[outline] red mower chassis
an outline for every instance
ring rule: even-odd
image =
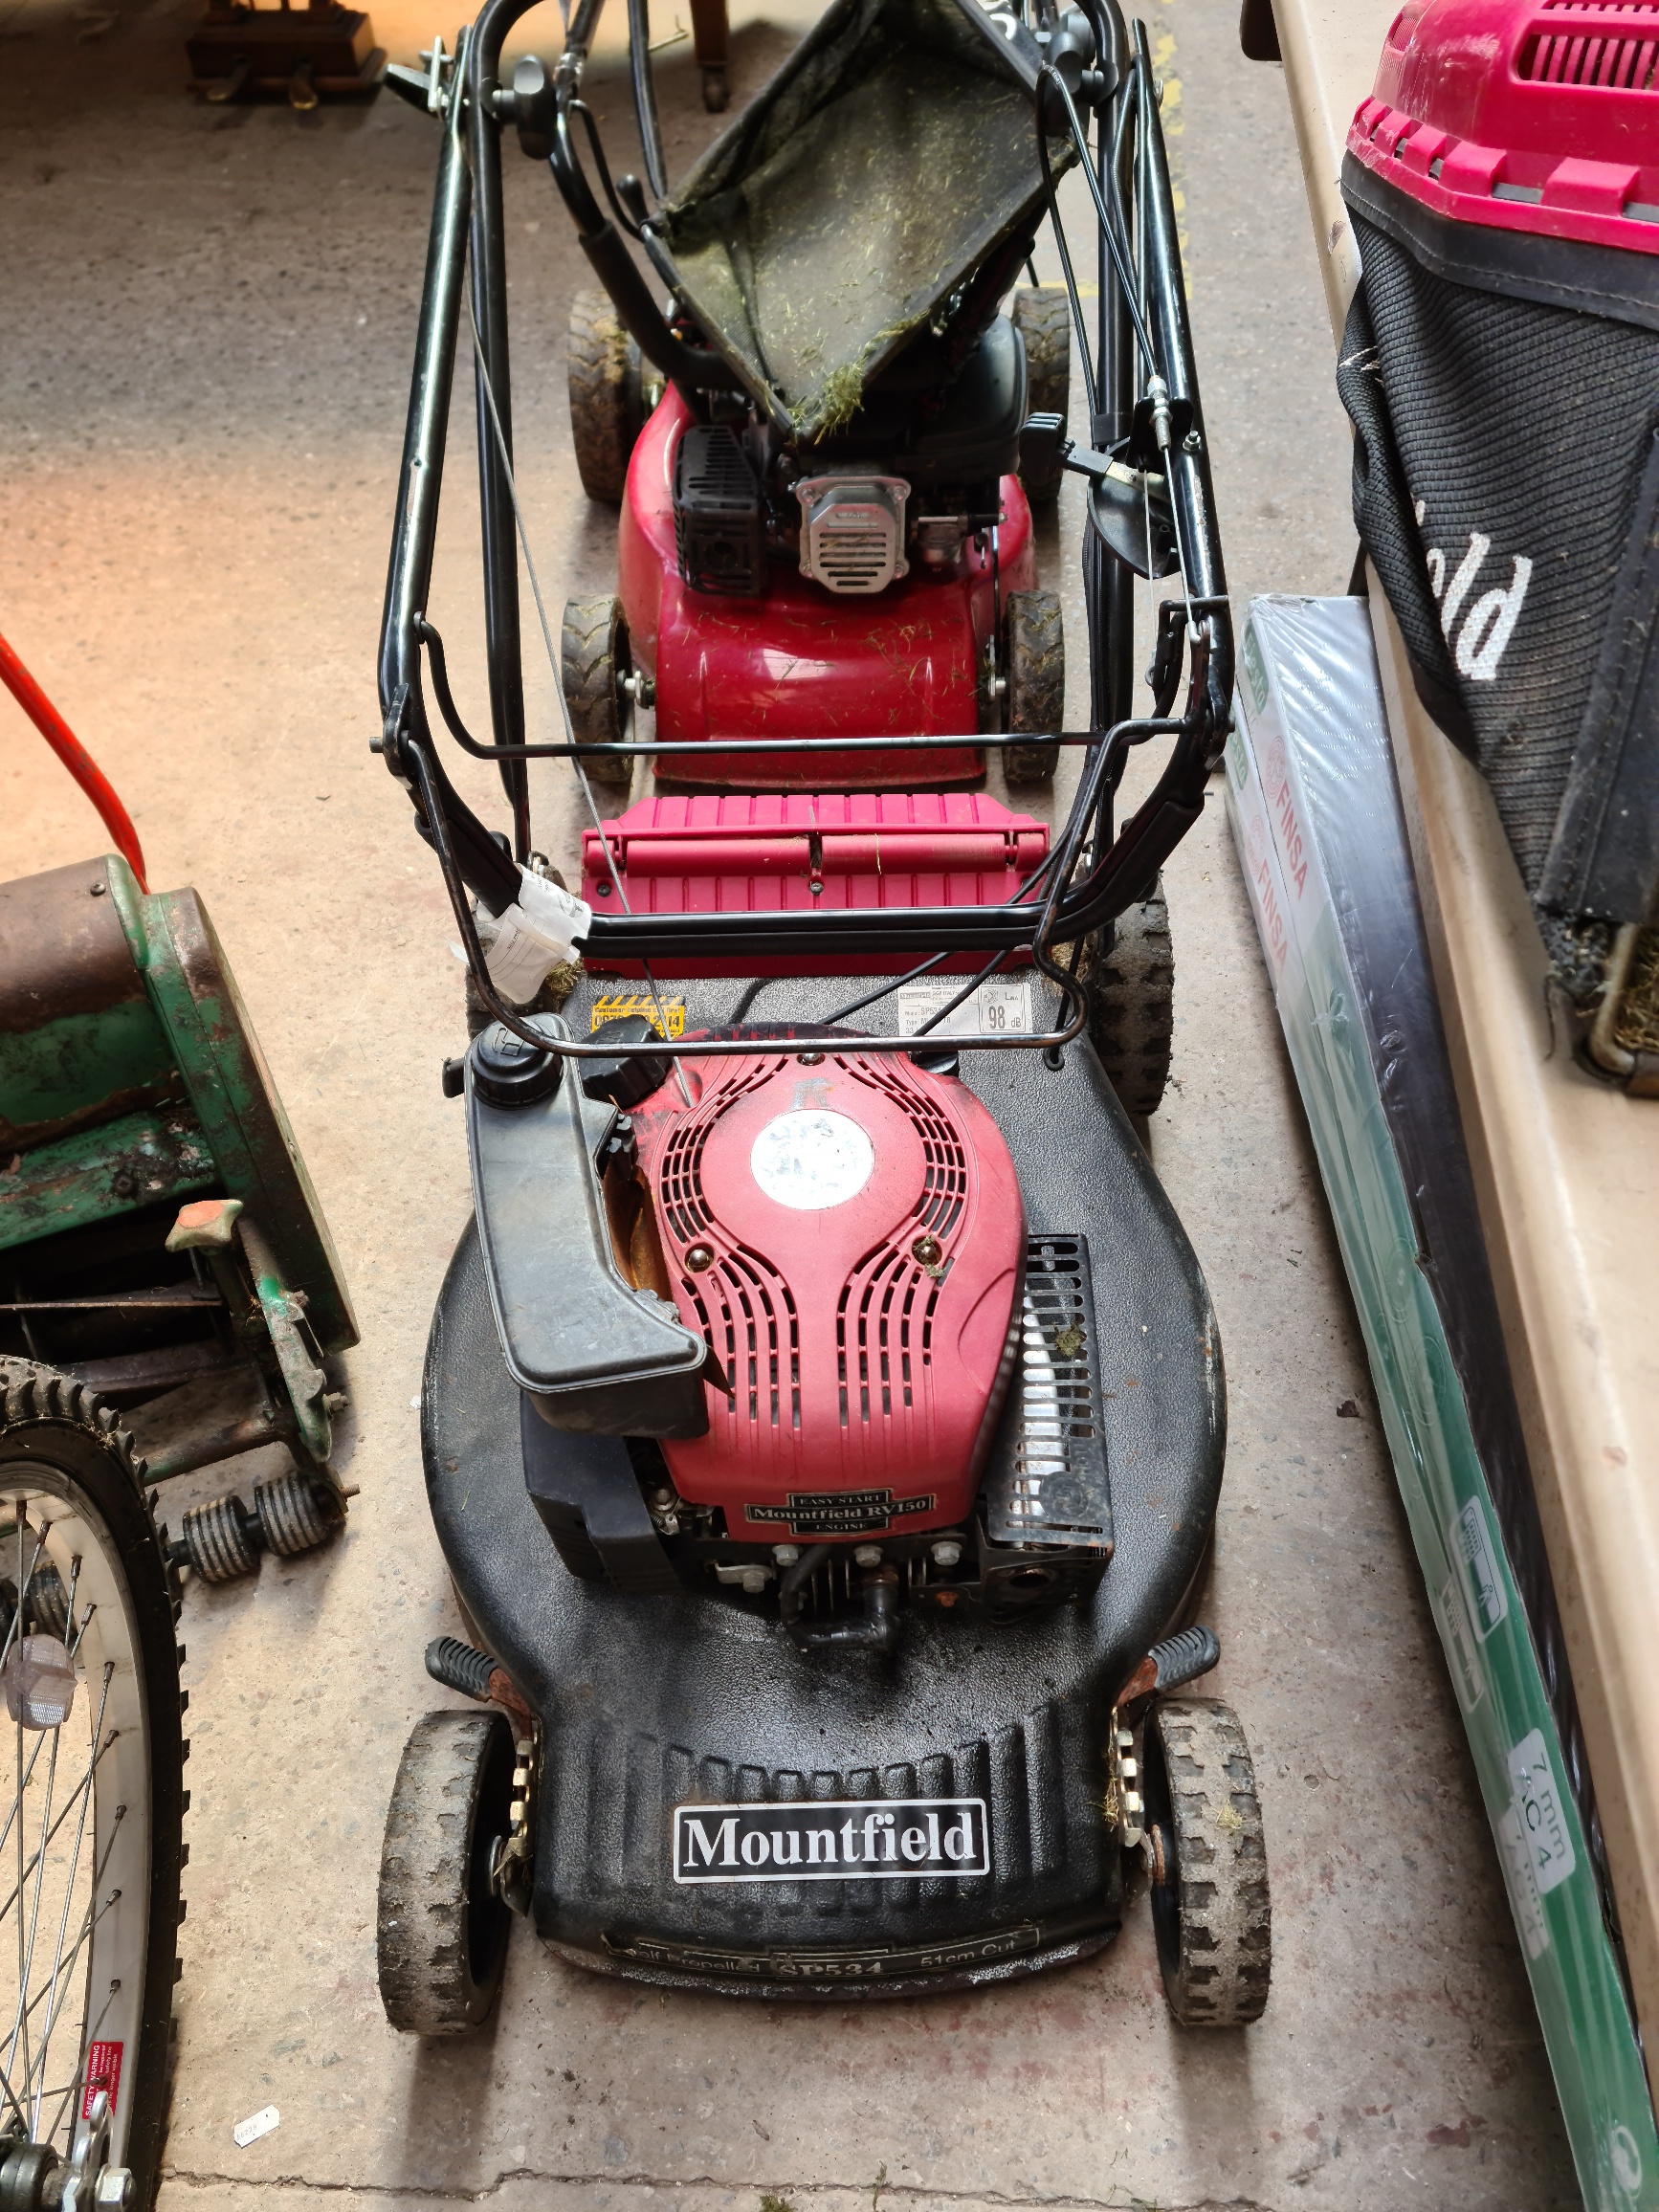
[[[764,596],[755,599],[693,591],[678,576],[672,493],[675,450],[690,416],[672,388],[644,427],[630,460],[619,531],[619,589],[634,665],[656,682],[656,737],[664,742],[731,739],[968,735],[982,730],[982,678],[1000,595],[1035,588],[1036,577],[1029,508],[1017,477],[1001,479],[1002,520],[996,553],[968,546],[957,572],[936,575],[918,568],[875,596],[837,596],[785,565],[772,564]],[[916,763],[874,754],[724,758],[713,753],[689,782],[789,788],[865,787],[915,781]],[[964,783],[984,772],[981,748],[965,742],[961,751],[927,756],[927,779],[932,784]]]

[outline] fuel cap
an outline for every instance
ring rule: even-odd
[[[473,1091],[488,1103],[508,1109],[537,1103],[557,1091],[563,1073],[563,1057],[548,1050],[535,1047],[498,1022],[486,1028],[473,1043],[468,1056]]]

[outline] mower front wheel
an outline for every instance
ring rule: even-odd
[[[1131,1117],[1149,1117],[1161,1104],[1171,1068],[1173,1026],[1173,954],[1167,905],[1160,879],[1147,898],[1135,902],[1112,923],[1088,940],[1081,974],[1089,997],[1091,1040],[1123,1108]]]
[[[1009,593],[1006,603],[1003,630],[1003,672],[1005,682],[1005,729],[1010,734],[1057,732],[1063,725],[1065,706],[1065,665],[1061,604],[1056,594],[1045,591]],[[1059,747],[1050,744],[1010,745],[1004,752],[1005,773],[1009,784],[1047,783],[1053,778]]]
[[[512,1914],[492,1882],[492,1859],[509,1835],[516,1751],[510,1728],[500,1710],[431,1712],[418,1721],[405,1747],[388,1810],[380,1872],[377,1938],[379,1982],[386,2015],[393,2027],[421,2036],[456,2035],[478,2025],[492,2010],[500,1988]]]
[[[574,743],[621,744],[630,726],[633,675],[627,628],[619,599],[608,595],[565,603],[562,630],[562,680]],[[591,782],[626,789],[631,781],[631,765],[624,757],[590,757],[582,762]]]
[[[1268,2000],[1272,1967],[1271,1906],[1262,1816],[1249,1747],[1236,1714],[1219,1700],[1171,1697],[1154,1706],[1146,1723],[1143,1755],[1147,1862],[1151,1872],[1151,1902],[1161,1968],[1170,2010],[1183,2026],[1220,2028],[1248,2025],[1260,2018]]]

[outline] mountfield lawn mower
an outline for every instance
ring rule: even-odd
[[[671,198],[639,24],[632,78],[650,184],[609,173],[581,82],[599,6],[580,0],[558,68],[498,60],[528,0],[491,0],[454,55],[401,86],[440,120],[442,148],[382,647],[383,751],[441,866],[467,957],[476,1033],[443,1079],[465,1103],[476,1203],[435,1312],[421,1403],[429,1500],[474,1643],[435,1643],[428,1670],[480,1702],[418,1723],[397,1778],[382,1866],[379,1976],[389,2018],[425,2035],[470,2027],[493,2003],[514,1910],[569,1960],[640,1981],[771,1998],[877,1996],[1000,1979],[1084,1957],[1112,1939],[1143,1850],[1170,2004],[1191,2025],[1250,2022],[1268,1994],[1271,1919],[1261,1822],[1245,1736],[1225,1706],[1170,1694],[1215,1665],[1215,1637],[1189,1621],[1214,1524],[1226,1430],[1220,1344],[1201,1272],[1124,1111],[1155,1106],[1167,1062],[1170,970],[1158,869],[1196,817],[1228,724],[1232,643],[1148,42],[1108,1],[1040,16],[954,0],[839,0]],[[499,149],[504,124],[551,169],[615,314],[581,304],[571,367],[579,456],[592,491],[623,498],[620,600],[565,618],[564,733],[524,742]],[[476,381],[493,741],[468,735],[427,609],[454,350],[464,331]],[[1087,478],[1091,728],[1062,730],[1057,609],[1035,589],[1027,496],[1072,469]],[[570,760],[589,810],[578,897],[532,847],[525,763]],[[1089,441],[1030,397],[1034,348],[1050,397],[1064,388],[1066,330],[1015,281],[1052,219],[1088,392]],[[1080,758],[1070,809],[1056,830],[978,789],[987,757],[1047,776],[1062,749]],[[464,752],[499,764],[513,837],[493,834],[460,800],[439,758],[432,710]],[[1133,576],[1181,578],[1159,612],[1148,712],[1132,715]],[[1095,216],[1087,321],[1055,206],[1055,180],[1075,166]],[[1125,760],[1146,742],[1165,756],[1152,793],[1118,825]],[[652,788],[607,819],[595,795],[650,765]]]

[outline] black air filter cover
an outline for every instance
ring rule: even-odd
[[[764,586],[765,543],[760,487],[735,431],[729,426],[689,427],[681,438],[675,460],[674,501],[677,561],[681,577],[693,589],[717,594],[758,597]]]

